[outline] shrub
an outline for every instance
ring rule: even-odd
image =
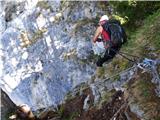
[[[134,30],[138,27],[142,25],[143,24],[143,20],[148,16],[153,14],[155,12],[160,8],[160,2],[156,1],[132,1],[134,0],[130,1],[131,0],[127,1],[118,1],[120,2],[115,1],[111,1],[110,4],[113,8],[114,9],[114,13],[112,14],[119,15],[121,17],[126,19],[127,20],[126,27],[131,29]]]

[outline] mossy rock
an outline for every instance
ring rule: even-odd
[[[136,78],[132,80],[133,81],[128,84],[128,89],[127,87],[129,94],[129,101],[133,101],[132,102],[137,104],[140,108],[140,109],[144,111],[145,116],[142,116],[146,119],[158,119],[160,117],[160,113],[159,111],[160,107],[159,106],[160,102],[160,98],[156,95],[155,91],[156,85],[155,85],[151,82],[152,76],[148,73],[143,73],[143,74],[139,72],[139,73]]]
[[[103,105],[108,103],[112,100],[112,96],[116,93],[116,90],[114,89],[110,90],[112,91],[108,91],[104,92],[101,96],[101,99],[98,105],[97,104],[98,108],[102,108]]]
[[[52,10],[52,8],[47,1],[39,1],[36,6],[37,7],[39,7],[46,10],[48,9]]]

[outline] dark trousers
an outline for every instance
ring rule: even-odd
[[[102,67],[104,62],[106,62],[112,59],[116,54],[119,50],[120,49],[116,47],[112,47],[108,49],[106,49],[106,51],[103,57],[100,57],[97,61],[96,65],[99,67]]]

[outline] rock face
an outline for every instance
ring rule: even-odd
[[[9,113],[9,112],[13,112],[16,108],[16,106],[8,96],[3,90],[0,90],[1,94],[0,93],[1,97],[1,110],[0,108],[1,112],[1,117],[0,115],[1,120],[6,120],[7,116]]]
[[[36,0],[31,2],[29,1],[19,2],[19,1],[10,3],[8,2],[1,2],[1,11],[2,16],[0,18],[1,34],[0,38],[1,40],[0,49],[1,59],[0,64],[1,68],[0,77],[0,86],[10,97],[17,105],[24,103],[29,105],[34,110],[50,106],[55,106],[62,102],[67,92],[77,85],[83,82],[90,80],[95,70],[94,60],[90,60],[92,53],[92,48],[91,39],[93,35],[95,28],[94,24],[97,17],[104,13],[98,6],[97,2],[68,2],[46,1],[37,2]]]

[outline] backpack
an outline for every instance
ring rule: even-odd
[[[114,20],[109,20],[104,24],[102,25],[103,29],[109,33],[111,39],[110,40],[111,43],[110,44],[111,46],[110,47],[114,46],[119,47],[121,47],[123,43],[124,44],[127,40],[127,38],[124,28],[123,28],[118,20],[112,19]]]

